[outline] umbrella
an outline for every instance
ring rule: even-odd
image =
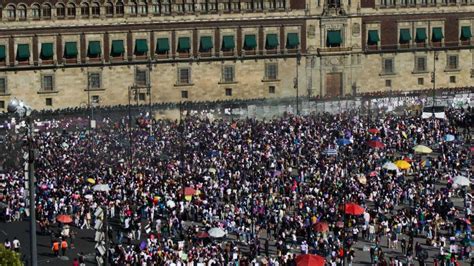
[[[367,142],[368,146],[372,147],[373,148],[382,148],[386,146],[382,143],[382,142],[374,140],[369,141]]]
[[[470,181],[467,177],[459,175],[459,176],[454,177],[453,182],[455,184],[461,186],[468,186],[470,185]]]
[[[411,167],[410,163],[404,160],[397,160],[395,163],[396,166],[400,169],[405,170],[410,168]]]
[[[85,199],[92,200],[93,199],[93,195],[92,194],[88,194],[84,196]]]
[[[329,227],[327,223],[325,222],[318,222],[313,225],[313,229],[317,232],[325,232],[329,231]]]
[[[296,265],[299,266],[324,266],[325,264],[325,258],[319,255],[305,254],[306,255],[301,255],[297,256],[296,261]]]
[[[196,192],[196,190],[195,189],[190,187],[186,187],[184,190],[185,197],[186,196],[191,196],[195,194]]]
[[[216,228],[211,228],[208,232],[209,236],[213,238],[221,238],[225,236],[226,234],[226,232],[222,229],[218,227],[214,227]]]
[[[93,178],[89,178],[88,177],[87,182],[91,184],[95,184],[96,182]]]
[[[209,238],[210,234],[209,236],[209,233],[202,231],[196,234],[196,238],[202,239]]]
[[[368,130],[369,133],[376,134],[380,132],[377,128],[372,128]]]
[[[355,215],[362,215],[364,212],[365,211],[364,208],[357,204],[352,202],[350,203],[345,204],[345,212],[346,214]]]
[[[72,216],[66,215],[58,215],[56,218],[57,221],[61,223],[71,223],[73,221],[71,217]]]
[[[92,189],[95,191],[107,192],[110,191],[110,186],[109,188],[108,184],[97,184],[99,185],[95,185]]]
[[[174,201],[170,200],[169,199],[166,203],[166,206],[170,208],[172,208],[176,207],[176,205]]]
[[[388,170],[394,171],[398,170],[397,164],[396,166],[395,164],[391,162],[387,162],[381,167]]]
[[[338,139],[336,142],[339,146],[343,146],[351,144],[351,141],[350,140],[345,138],[340,138],[342,139]]]
[[[432,149],[426,146],[422,145],[418,145],[413,148],[415,152],[420,153],[431,153],[433,152]]]
[[[358,175],[357,179],[359,182],[360,183],[364,185],[367,183],[367,179],[363,174],[359,174],[361,175]]]
[[[444,140],[448,142],[453,141],[455,140],[455,136],[451,134],[448,134],[444,136]]]

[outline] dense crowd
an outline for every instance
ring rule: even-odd
[[[94,131],[41,131],[36,135],[34,147],[40,152],[36,161],[37,195],[36,210],[41,232],[53,231],[58,214],[66,214],[72,216],[71,229],[61,224],[61,237],[74,245],[75,231],[93,229],[98,219],[97,208],[107,209],[110,224],[108,232],[110,247],[108,258],[113,265],[183,265],[187,263],[198,265],[247,265],[254,263],[277,265],[295,265],[296,253],[318,254],[325,257],[327,265],[341,265],[344,257],[351,264],[358,260],[356,245],[364,242],[373,265],[412,265],[416,259],[421,264],[428,260],[435,265],[454,265],[458,261],[471,262],[471,236],[472,200],[469,186],[454,184],[454,177],[462,175],[470,178],[473,151],[470,145],[470,128],[453,127],[453,120],[462,120],[470,110],[448,110],[448,120],[423,119],[415,115],[404,114],[398,116],[381,114],[376,122],[360,117],[354,112],[332,115],[287,116],[266,121],[250,119],[236,121],[214,120],[187,115],[182,121],[154,121],[151,134],[145,123],[129,129],[126,119],[115,121],[104,119]],[[4,169],[2,203],[5,207],[4,217],[8,223],[25,218],[25,194],[22,167]],[[412,166],[405,170],[389,170],[382,167],[384,163],[403,159]],[[366,211],[360,215],[347,215],[343,204],[356,203]],[[435,150],[432,154],[416,154],[412,148],[420,143]],[[207,232],[212,228],[221,229],[226,235],[217,239]],[[106,184],[111,188],[108,192],[93,191],[96,184]],[[383,142],[383,147],[374,148],[367,144],[371,141]],[[428,255],[429,248],[438,248],[436,255]],[[454,135],[454,140],[446,140],[447,135]],[[327,224],[327,229],[316,225]]]

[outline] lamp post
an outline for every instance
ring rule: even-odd
[[[433,117],[435,112],[434,106],[435,108],[436,92],[436,63],[438,60],[439,59],[438,54],[436,51],[433,51],[433,64],[432,81],[433,85],[432,102],[432,109]]]
[[[296,56],[296,76],[294,80],[294,87],[296,90],[296,114],[299,115],[299,83],[299,66],[301,62],[301,54],[298,50],[298,52]]]
[[[28,178],[28,183],[25,184],[26,189],[29,190],[29,201],[30,223],[30,260],[32,266],[37,266],[37,247],[36,226],[35,193],[34,163],[35,157],[34,159],[33,141],[34,125],[33,121],[30,116],[31,112],[31,108],[23,103],[23,102],[16,99],[12,99],[9,103],[7,109],[8,113],[15,114],[21,118],[25,119],[27,132],[26,133],[27,137],[28,153],[27,161],[25,164],[25,174]]]

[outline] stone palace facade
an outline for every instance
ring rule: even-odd
[[[433,71],[437,87],[453,87],[468,86],[473,78],[472,30],[474,19],[474,4],[465,0],[310,0],[170,0],[11,0],[2,2],[0,9],[0,111],[5,109],[9,99],[15,97],[23,100],[36,109],[54,109],[75,106],[86,106],[92,102],[101,106],[134,103],[147,103],[264,98],[295,97],[298,86],[298,95],[306,97],[350,95],[366,92],[398,90],[432,89]]]

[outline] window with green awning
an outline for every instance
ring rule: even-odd
[[[368,36],[367,43],[370,45],[377,45],[380,40],[378,33],[378,30],[369,30],[368,32]]]
[[[88,56],[91,57],[99,57],[101,54],[101,50],[100,41],[91,41],[89,42],[88,51]]]
[[[148,48],[147,41],[146,39],[138,39],[136,40],[135,41],[135,50],[134,50],[136,55],[143,55],[147,53],[148,52]]]
[[[53,49],[53,43],[42,43],[41,48],[40,58],[43,60],[48,60],[52,59],[54,54]]]
[[[422,43],[426,41],[427,37],[426,33],[426,29],[424,28],[417,28],[416,31],[415,41],[419,43]]]
[[[29,59],[30,55],[29,44],[18,44],[17,51],[16,59],[19,61],[24,61]]]
[[[328,31],[327,34],[327,46],[330,47],[337,47],[341,45],[342,44],[342,40],[341,31],[339,30],[334,30],[332,31]]]
[[[411,37],[410,30],[408,29],[400,29],[399,43],[404,44],[409,43],[411,39]]]
[[[276,34],[267,34],[266,37],[265,49],[275,49],[277,48],[279,43],[278,40],[278,35]]]
[[[75,42],[67,42],[65,43],[65,47],[64,54],[65,58],[76,58],[78,54],[77,45],[77,43]]]
[[[300,43],[299,42],[299,38],[298,33],[288,33],[287,35],[286,48],[289,49],[293,49],[297,48]]]
[[[177,51],[180,52],[189,52],[190,48],[191,50],[190,43],[190,38],[188,37],[179,37],[178,40],[178,44]]]
[[[440,27],[436,27],[432,29],[432,41],[435,42],[440,42],[443,38],[444,36],[443,35],[442,28]]]
[[[4,61],[6,58],[6,49],[5,45],[0,45],[0,61]]]
[[[471,30],[470,26],[462,26],[461,29],[461,37],[460,35],[461,40],[469,40],[472,36]]]
[[[212,38],[211,36],[202,36],[200,39],[200,51],[202,52],[206,52],[210,51],[213,47]]]
[[[256,49],[257,46],[256,37],[255,35],[245,35],[244,42],[244,49],[248,50],[255,49]]]
[[[225,50],[231,50],[235,48],[235,45],[234,36],[230,35],[231,36],[223,36],[222,49]]]
[[[123,40],[113,40],[112,43],[111,51],[111,55],[115,57],[116,56],[121,56],[125,53],[124,44]]]
[[[158,38],[157,41],[156,53],[161,54],[168,52],[170,48],[169,43],[169,42],[168,38]]]

